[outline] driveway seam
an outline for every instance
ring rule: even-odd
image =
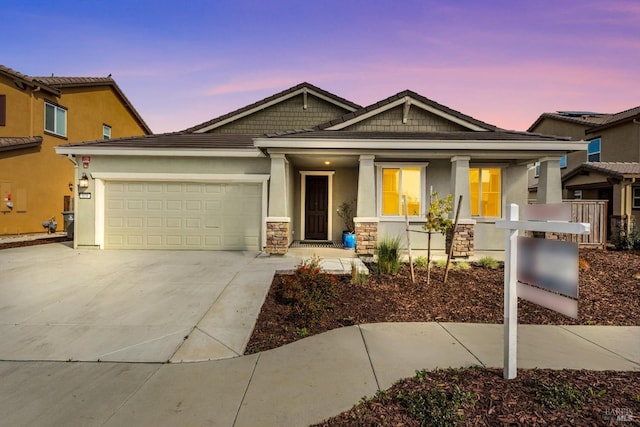
[[[640,363],[636,361],[629,359],[623,355],[619,354],[612,350],[597,343],[592,341],[585,337],[571,330],[564,327],[566,325],[555,325],[562,329],[588,342],[613,354],[625,360],[634,364],[635,365],[640,366]]]
[[[441,327],[466,350],[482,365],[482,367],[486,368],[486,366],[476,355],[446,328],[443,324],[439,322],[434,322],[436,323]]]
[[[262,353],[258,353],[252,372],[246,387],[245,388],[243,395],[237,410],[233,421],[232,426],[235,426],[240,412],[244,401],[246,397],[249,388],[252,380],[254,376],[259,361]]]
[[[128,397],[124,399],[122,403],[117,407],[109,417],[107,417],[101,425],[102,426],[106,425],[129,401],[133,398],[152,377],[156,375],[158,371],[163,367],[160,364],[157,369],[150,374]]]
[[[236,272],[233,276],[228,282],[209,307],[206,309],[201,317],[192,328],[190,332],[187,335],[187,337],[191,336],[191,335],[196,328],[201,331],[204,332],[202,329],[198,328],[198,326],[221,297],[230,285],[235,279],[239,274],[241,272]],[[184,344],[184,339],[177,347],[173,353],[172,353],[168,359],[170,361],[177,353]],[[236,354],[238,353],[232,350]]]
[[[364,337],[363,331],[361,327],[361,325],[356,325],[360,333],[367,356],[376,383],[377,390],[380,390],[380,386],[375,369],[373,365],[373,364],[366,341]]]

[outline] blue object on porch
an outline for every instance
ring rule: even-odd
[[[352,249],[355,248],[356,239],[355,238],[355,234],[351,233],[344,233],[343,236],[343,243],[344,247],[348,249]]]

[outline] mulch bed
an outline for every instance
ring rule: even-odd
[[[503,268],[492,270],[473,266],[470,270],[451,270],[446,285],[442,283],[444,269],[432,268],[430,285],[426,285],[426,270],[417,270],[417,283],[412,285],[408,267],[404,267],[397,276],[371,274],[366,283],[350,283],[350,277],[339,277],[338,295],[332,302],[332,308],[326,311],[316,324],[302,326],[291,321],[291,307],[278,302],[275,293],[283,277],[276,275],[244,354],[249,354],[281,346],[314,334],[341,327],[357,324],[384,322],[432,322],[503,323],[503,288],[504,272]],[[589,269],[579,273],[579,319],[573,319],[523,300],[519,300],[518,315],[519,323],[526,324],[604,325],[640,325],[640,279],[632,277],[640,272],[640,252],[624,252],[593,250],[580,250],[580,257],[588,263]]]
[[[318,425],[323,426],[345,426],[518,425],[554,426],[559,425],[640,425],[640,371],[628,372],[541,369],[519,370],[516,380],[504,380],[500,369],[464,368],[417,373],[416,377],[399,381],[391,389],[378,392],[373,398],[365,398],[351,409]],[[275,277],[246,350],[248,354],[277,347],[331,329],[362,323],[418,321],[503,323],[503,267],[495,270],[474,267],[469,270],[451,271],[446,285],[442,285],[443,269],[433,269],[430,286],[426,284],[426,270],[417,270],[418,283],[412,285],[408,268],[403,268],[397,276],[371,275],[365,283],[350,283],[349,277],[339,277],[337,295],[317,323],[303,326],[292,314],[291,307],[277,302],[275,295],[282,282],[283,276]],[[640,252],[608,252],[597,250],[580,250],[580,256],[589,266],[579,274],[579,319],[572,319],[519,299],[519,323],[527,324],[640,325]]]
[[[519,370],[517,379],[503,380],[501,370],[470,368],[465,369],[450,369],[419,373],[416,377],[400,381],[391,388],[370,399],[366,399],[352,409],[322,423],[317,426],[373,426],[386,425],[393,426],[448,425],[471,426],[563,426],[640,425],[640,372],[599,372],[580,370]]]

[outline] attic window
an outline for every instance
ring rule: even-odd
[[[111,139],[111,127],[108,125],[103,124],[103,139],[107,140],[110,139]]]

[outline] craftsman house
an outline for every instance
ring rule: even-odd
[[[151,134],[150,130],[111,77],[30,77],[0,64],[0,234],[43,232],[42,222],[54,217],[62,230],[62,211],[73,211],[73,201],[76,194],[76,182],[73,164],[55,153],[54,147],[65,143]]]
[[[357,253],[371,254],[379,237],[398,235],[404,231],[403,195],[408,199],[408,212],[412,229],[421,227],[431,191],[462,197],[460,228],[461,255],[471,255],[475,249],[502,250],[504,235],[494,227],[494,222],[503,216],[507,203],[527,204],[527,167],[541,161],[539,201],[559,202],[561,184],[558,164],[562,155],[586,148],[586,143],[566,138],[503,130],[447,107],[409,90],[403,91],[365,108],[304,82],[275,95],[182,132],[57,146],[57,151],[77,162],[88,156],[92,160],[77,169],[76,182],[85,175],[88,179],[77,200],[75,247],[240,250],[264,250],[275,255],[285,253],[292,242],[300,240],[340,241],[344,226],[336,211],[341,202],[356,199],[356,225]],[[426,237],[420,236],[413,246],[426,248]],[[436,247],[444,248],[444,238],[437,238]]]

